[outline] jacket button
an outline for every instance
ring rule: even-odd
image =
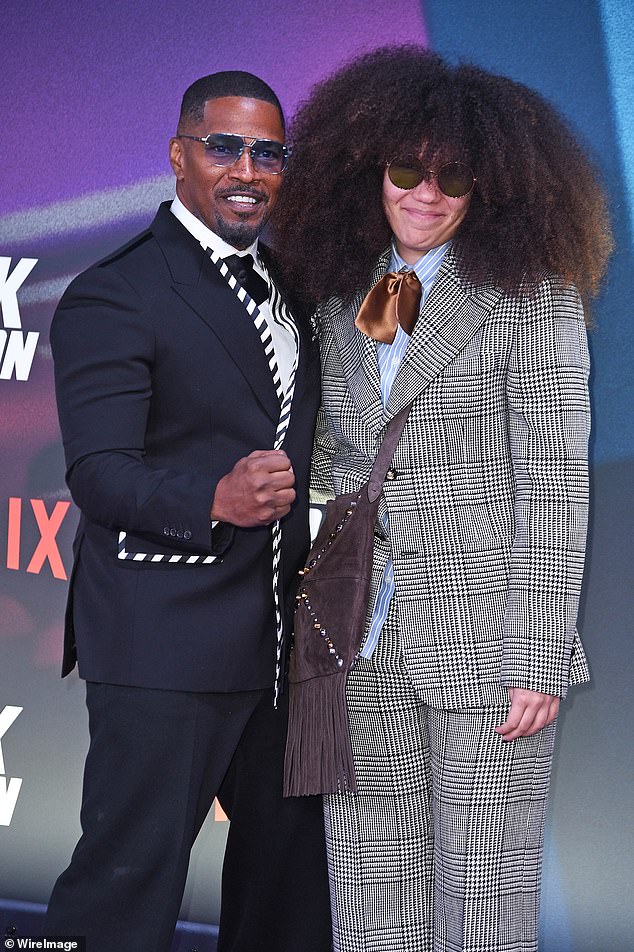
[[[397,476],[397,471],[392,468],[391,468],[387,470],[385,478],[390,481],[391,481],[395,480]]]
[[[163,534],[167,536],[171,535],[170,534],[170,530],[167,526],[163,528]]]
[[[176,534],[178,539],[183,539],[183,532],[182,530],[178,530]]]
[[[176,537],[177,533],[175,528],[171,528],[170,531],[170,536],[175,537]]]
[[[191,531],[187,530],[185,530],[183,534],[183,538],[186,540],[190,540],[192,535]]]

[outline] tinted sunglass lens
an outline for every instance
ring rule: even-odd
[[[401,189],[411,189],[416,187],[423,179],[423,172],[420,166],[407,159],[398,159],[391,162],[388,167],[388,176],[393,185]]]
[[[236,161],[242,149],[243,145],[241,137],[237,136],[221,134],[211,134],[207,136],[205,143],[205,151],[209,159],[216,165],[231,165]]]
[[[467,166],[461,163],[456,162],[447,164],[441,167],[437,174],[438,185],[441,191],[449,197],[461,197],[469,193],[473,187],[475,180],[471,169]]]
[[[250,149],[251,158],[255,166],[260,170],[266,172],[280,172],[284,168],[286,159],[285,152],[283,145],[274,141],[266,140],[257,140]]]
[[[205,140],[205,151],[210,162],[217,166],[230,166],[237,162],[246,148],[254,166],[259,172],[276,174],[284,170],[286,164],[287,152],[281,143],[264,139],[255,141],[252,146],[246,146],[241,136],[220,133],[208,135]]]

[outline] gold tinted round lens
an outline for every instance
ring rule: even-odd
[[[420,165],[416,166],[411,160],[405,159],[402,160],[398,159],[390,163],[388,167],[388,176],[393,185],[401,189],[411,189],[416,187],[423,179],[423,173]]]
[[[455,198],[464,196],[470,192],[475,182],[473,174],[469,167],[461,163],[448,163],[440,168],[437,174],[437,179],[439,188],[446,196]]]

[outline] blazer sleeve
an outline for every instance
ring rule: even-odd
[[[317,417],[311,465],[310,503],[314,505],[322,505],[335,496],[332,473],[335,450],[335,441],[329,428],[326,414],[324,408],[320,407]]]
[[[562,697],[566,695],[584,563],[588,508],[588,445],[590,417],[588,386],[589,360],[582,304],[575,288],[552,278],[543,282],[536,293],[525,298],[511,357],[507,385],[510,444],[516,485],[515,508],[515,535],[512,551],[503,648],[502,683]]]
[[[205,475],[186,470],[151,468],[145,463],[145,436],[152,395],[152,366],[156,355],[153,326],[140,295],[114,267],[97,267],[79,276],[66,292],[53,319],[50,338],[54,362],[57,403],[67,465],[67,481],[75,502],[89,520],[113,530],[124,530],[174,548],[214,555],[222,554],[233,538],[233,526],[219,525],[211,532],[210,509],[216,483],[223,473]],[[178,533],[165,536],[176,526]]]
[[[323,402],[318,411],[315,430],[311,463],[310,504],[316,506],[324,506],[327,501],[334,498],[336,494],[333,481],[333,466],[336,449],[336,441],[329,425],[328,417]],[[319,329],[320,360],[323,367],[326,353],[332,345],[331,333],[325,319],[324,309],[318,305],[313,321],[314,325]]]

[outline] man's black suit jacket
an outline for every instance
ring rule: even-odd
[[[274,683],[275,651],[270,527],[241,529],[223,523],[211,529],[210,507],[217,481],[252,450],[272,448],[280,407],[259,337],[250,316],[197,242],[163,204],[149,229],[74,280],[59,305],[51,329],[59,413],[71,493],[81,511],[67,611],[64,674],[73,668],[77,656],[80,675],[87,680],[190,691],[230,691],[259,689]],[[307,509],[308,470],[319,391],[318,357],[304,331],[290,425],[284,445],[295,471],[297,500],[283,523],[282,581],[285,596],[287,641],[298,571],[308,547]],[[206,565],[118,559],[119,530],[127,531],[126,551],[150,554],[222,556],[222,561]]]

